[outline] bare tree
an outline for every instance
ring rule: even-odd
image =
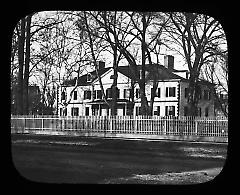
[[[108,11],[104,11],[102,12],[89,12],[89,16],[92,16],[92,19],[97,22],[97,26],[95,26],[95,29],[98,29],[98,33],[93,33],[96,32],[92,30],[88,32],[93,36],[98,38],[102,41],[107,43],[108,47],[110,47],[110,53],[112,54],[113,58],[113,77],[112,75],[113,82],[111,87],[112,97],[112,102],[108,103],[111,109],[111,114],[116,116],[117,112],[117,98],[118,90],[117,86],[118,72],[118,65],[121,59],[122,59],[122,55],[118,50],[118,48],[116,42],[116,37],[121,37],[123,40],[126,35],[126,33],[120,30],[119,31],[119,26],[121,26],[121,22],[123,21],[123,16],[122,14],[115,11],[113,12]],[[112,31],[117,36],[112,36]]]
[[[19,114],[23,114],[23,80],[24,60],[24,52],[25,34],[25,18],[22,18],[20,22],[20,30],[18,40],[18,64],[19,69],[18,73],[17,94],[17,113]]]
[[[153,88],[151,95],[150,105],[149,106],[145,91],[146,85],[146,61],[148,61],[151,66],[153,65],[152,61],[151,54],[153,50],[156,46],[152,46],[154,42],[158,40],[161,34],[161,28],[163,24],[163,19],[158,13],[146,12],[125,12],[128,17],[129,25],[130,26],[127,30],[129,37],[132,37],[128,44],[124,44],[118,40],[117,45],[119,50],[124,56],[127,60],[129,64],[134,79],[139,85],[140,90],[141,106],[141,115],[152,115],[153,104],[156,90],[157,86],[157,81],[154,75]],[[128,50],[129,46],[133,41],[138,42],[141,52],[141,65],[140,70],[141,68],[140,75],[139,73],[137,63],[137,59],[135,58],[130,50]],[[157,20],[159,24],[155,34],[153,32],[153,25]]]
[[[16,100],[17,108],[17,114],[28,114],[29,110],[28,109],[28,92],[29,78],[31,77],[31,73],[38,64],[46,58],[46,56],[42,57],[39,61],[35,60],[37,59],[34,53],[34,48],[30,46],[36,41],[36,36],[41,30],[49,27],[53,25],[56,21],[41,25],[41,19],[37,19],[36,21],[34,13],[22,18],[15,28],[14,32],[12,48],[11,65],[12,69],[11,74],[14,75],[16,71],[18,76],[17,83],[17,96]],[[16,64],[16,58],[18,59]],[[16,43],[18,43],[16,48]],[[43,20],[46,21],[48,20]]]
[[[216,52],[221,52],[221,54],[222,55],[214,56],[211,61],[203,66],[202,73],[203,78],[213,83],[215,83],[215,87],[213,91],[214,98],[215,102],[215,108],[216,110],[220,110],[227,118],[228,114],[228,99],[224,99],[224,95],[228,95],[228,87],[229,83],[228,76],[228,58],[227,51],[223,51],[219,48],[217,49],[218,51]]]
[[[209,16],[195,13],[169,13],[167,14],[171,19],[168,26],[165,29],[171,39],[167,40],[180,48],[179,53],[183,56],[186,61],[188,68],[190,72],[189,85],[189,95],[190,115],[197,115],[197,106],[199,99],[198,89],[199,87],[199,76],[201,68],[211,57],[220,54],[215,52],[215,48],[226,42],[224,32],[219,22],[215,19]]]
[[[104,90],[103,85],[101,79],[101,78],[98,73],[98,69],[97,66],[98,68],[97,59],[95,54],[94,45],[94,40],[96,40],[94,36],[92,36],[91,28],[89,26],[87,15],[87,14],[84,10],[83,15],[82,22],[83,22],[81,27],[86,33],[87,31],[87,35],[89,40],[89,45],[91,52],[92,58],[96,73],[100,86],[102,92],[103,98],[106,104],[110,107],[109,102],[108,104],[107,100]]]
[[[25,60],[24,74],[23,89],[23,101],[24,99],[23,106],[23,112],[24,114],[28,114],[29,113],[28,106],[28,90],[29,76],[29,72],[30,54],[30,36],[31,20],[32,16],[31,14],[26,17],[26,43]]]

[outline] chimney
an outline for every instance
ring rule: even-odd
[[[100,69],[98,70],[103,69],[105,68],[105,62],[101,61],[98,61],[97,64],[97,69]]]
[[[165,57],[164,55],[164,66],[169,69],[172,70],[174,69],[174,56],[170,55],[166,55]]]

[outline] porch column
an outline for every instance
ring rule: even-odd
[[[100,111],[101,107],[99,103],[99,111],[98,115],[101,116],[100,112],[101,113]]]
[[[124,107],[125,107],[125,111],[124,116],[128,115],[127,114],[127,102]]]

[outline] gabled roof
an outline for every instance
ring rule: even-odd
[[[145,67],[146,71],[145,76],[146,74],[146,80],[153,80],[155,75],[157,80],[164,80],[181,79],[179,80],[184,79],[184,78],[177,75],[173,73],[173,72],[162,65],[155,64],[149,65],[151,64],[146,64]],[[128,77],[132,79],[134,78],[134,74],[132,69],[128,66],[120,66],[119,68],[118,66],[118,71]],[[138,74],[141,68],[141,65],[137,65],[137,68]]]
[[[176,72],[183,72],[187,70],[174,70],[176,69],[171,70],[167,68],[162,65],[156,64],[146,64],[145,67],[146,71],[145,76],[146,74],[146,81],[149,80],[154,80],[154,76],[158,81],[163,80],[161,81],[168,80],[180,80],[185,82],[189,82],[189,79],[186,79],[176,74],[173,73]],[[79,77],[78,82],[78,86],[86,86],[92,84],[89,82],[87,82],[87,75],[90,73],[92,76],[93,82],[97,77],[95,69],[94,71],[90,72]],[[134,80],[134,73],[133,69],[129,66],[118,66],[118,71],[127,77]],[[76,79],[70,79],[72,80],[67,80],[63,82],[62,86],[74,86],[76,81]],[[99,77],[100,76],[101,76],[113,67],[106,67],[108,68],[103,68],[98,70]],[[205,85],[210,85],[213,84],[205,80],[200,80],[200,84],[201,83]],[[137,73],[139,74],[141,67],[141,65],[137,65]]]
[[[83,86],[90,85],[90,82],[87,82],[87,78],[88,74],[91,74],[93,80],[97,78],[96,72],[95,70],[91,72],[90,72],[79,77],[78,82],[78,86]],[[62,85],[65,86],[74,86],[76,81],[76,78],[69,80],[65,80]],[[110,67],[106,68],[100,69],[98,71],[98,75],[100,76],[107,72],[107,71],[112,68]]]

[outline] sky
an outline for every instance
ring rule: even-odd
[[[174,68],[178,70],[188,70],[187,63],[186,65],[184,58],[183,60],[182,56],[173,51],[171,51],[165,47],[163,46],[161,46],[161,55],[159,55],[160,63],[161,64],[163,65],[164,63],[164,55],[173,55],[174,57]],[[112,65],[112,55],[106,52],[103,56],[103,58],[106,64],[106,67],[111,67]],[[42,16],[46,17],[50,17],[53,13],[54,12],[40,12],[39,14]],[[34,77],[30,77],[30,83],[36,83],[39,81]],[[126,60],[121,60],[119,66],[126,65],[128,64]],[[152,55],[152,59],[153,63],[156,63],[156,56],[154,55]],[[34,45],[31,47],[37,47],[36,45],[34,46]]]
[[[173,55],[174,57],[174,63],[175,69],[182,70],[188,70],[187,65],[184,65],[184,61],[180,55],[173,52],[166,48],[166,46],[164,49],[164,46],[161,46],[161,55],[159,55],[160,64],[163,64],[164,62],[164,55]],[[106,52],[102,55],[103,57],[103,61],[105,61],[106,67],[112,67],[112,60],[113,62],[112,56],[113,55],[108,52]],[[48,18],[52,18],[50,17],[54,16],[54,12],[44,11],[45,12],[40,12],[39,11],[38,16]],[[29,80],[30,83],[39,83],[37,78],[32,76]],[[123,59],[122,61],[121,59],[119,66],[121,66],[128,65],[128,64],[127,60]],[[39,46],[36,44],[32,44],[31,48],[32,47],[33,47],[37,50],[39,50]],[[152,59],[153,63],[156,63],[156,56],[154,55],[152,55]],[[140,60],[139,63],[140,65]],[[140,54],[140,51],[139,52]]]

